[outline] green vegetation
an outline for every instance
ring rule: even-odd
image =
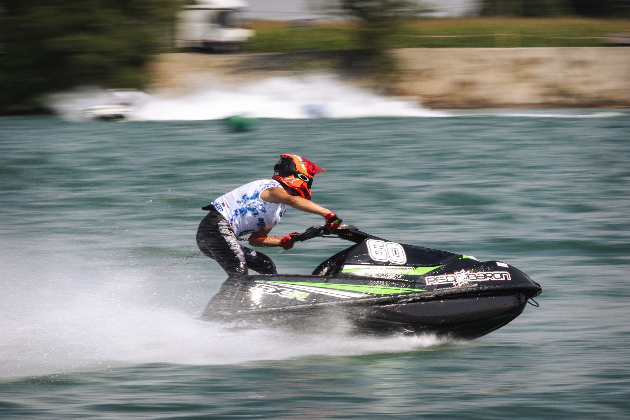
[[[402,23],[397,33],[389,36],[389,48],[453,48],[457,47],[470,48],[549,47],[590,47],[606,45],[606,35],[613,33],[630,33],[630,19],[547,18],[528,18],[484,17],[479,18],[426,20]],[[354,27],[350,24],[335,23],[295,28],[283,23],[252,22],[249,26],[256,30],[256,38],[246,47],[249,52],[278,52],[352,50],[360,47],[353,33]]]
[[[142,87],[146,80],[145,66],[160,48],[171,43],[171,35],[179,5],[178,0],[3,0],[0,12],[0,47],[3,53],[0,57],[0,112],[25,112],[38,108],[47,93],[65,90],[78,85],[91,85],[123,88]]]

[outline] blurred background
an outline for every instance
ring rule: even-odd
[[[0,4],[0,113],[10,114],[51,112],[50,95],[78,88],[137,90],[175,95],[199,90],[209,79],[233,86],[279,75],[332,74],[351,83],[391,95],[405,96],[432,108],[628,106],[628,49],[570,51],[566,47],[609,47],[630,45],[630,0],[454,0],[437,2],[405,0],[313,0],[291,1],[267,0],[223,0],[39,1],[3,0]],[[131,105],[140,95],[122,94],[123,98],[99,97],[92,105]],[[522,47],[552,47],[560,49],[518,51]],[[475,48],[493,48],[497,51],[479,53]],[[119,114],[128,114],[129,108],[117,109]],[[467,51],[441,51],[464,47]]]

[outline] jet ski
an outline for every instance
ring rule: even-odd
[[[104,104],[99,105],[86,108],[81,111],[84,118],[94,121],[104,121],[108,122],[117,121],[128,121],[137,108],[148,100],[150,96],[144,92],[134,89],[114,89],[108,91],[108,97]]]
[[[131,112],[131,108],[126,105],[114,104],[116,105],[103,105],[87,108],[82,111],[83,115],[88,119],[95,121],[103,121],[107,122],[118,121],[122,121],[126,120]]]
[[[370,235],[350,225],[342,225],[332,234],[322,226],[313,226],[297,237],[296,241],[304,241],[319,237],[336,237],[354,244],[324,261],[310,275],[268,274],[228,278],[217,295],[210,300],[202,315],[203,320],[225,322],[237,327],[276,326],[289,326],[300,330],[329,329],[332,322],[343,321],[356,333],[379,334],[420,334],[427,333],[459,339],[475,339],[503,327],[521,314],[528,303],[538,306],[533,298],[542,293],[541,286],[515,267],[500,261],[479,261],[471,256],[390,241]]]

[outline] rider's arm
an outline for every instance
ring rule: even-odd
[[[292,196],[282,188],[278,187],[271,187],[261,192],[260,197],[263,200],[268,202],[284,204],[302,211],[319,215],[324,217],[333,212],[311,201],[299,196]]]
[[[275,203],[284,204],[302,211],[319,215],[325,218],[327,227],[333,222],[337,224],[332,226],[331,231],[338,227],[341,220],[333,213],[329,210],[311,201],[298,196],[294,196],[290,194],[282,188],[276,187],[272,187],[265,190],[260,193],[260,198],[265,201]],[[271,229],[267,229],[252,234],[249,238],[249,244],[253,246],[261,246],[265,247],[276,246],[283,246],[284,249],[290,249],[293,245],[292,233],[283,238],[267,236]]]
[[[273,236],[268,236],[272,228],[267,229],[252,233],[249,237],[248,242],[251,246],[258,247],[275,247],[281,245],[281,238]]]

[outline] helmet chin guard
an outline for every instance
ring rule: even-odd
[[[327,172],[313,162],[298,155],[282,154],[278,162],[274,167],[274,175],[272,179],[276,180],[286,187],[295,190],[303,198],[310,200],[312,195],[310,191],[315,173]]]

